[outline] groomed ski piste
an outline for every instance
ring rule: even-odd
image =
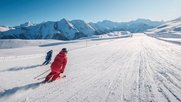
[[[106,39],[85,39],[66,42],[52,42],[50,41],[46,44],[39,46],[31,46],[9,49],[0,49],[0,102],[181,102],[181,47],[180,45],[156,39],[140,33],[141,34],[133,34],[133,37],[125,37]],[[53,50],[53,60],[55,56],[63,47],[69,48],[68,57],[68,63],[64,73],[60,75],[66,75],[66,78],[59,79],[50,83],[40,84],[43,79],[39,80],[33,79],[50,68],[50,64],[48,65],[41,66],[44,60],[47,51],[51,49]],[[45,77],[48,73],[46,73],[39,77],[41,78]]]

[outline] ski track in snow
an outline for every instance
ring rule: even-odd
[[[81,48],[75,50],[71,50],[68,55],[68,64],[65,72],[66,78],[58,80],[52,83],[44,84],[38,84],[39,81],[32,79],[37,75],[45,71],[51,65],[43,66],[39,66],[40,63],[42,63],[41,58],[37,57],[33,62],[31,58],[22,60],[26,66],[24,67],[8,67],[8,61],[3,62],[3,70],[0,71],[1,80],[0,87],[0,101],[13,102],[11,101],[18,102],[181,102],[181,46],[179,45],[166,42],[146,36],[147,35],[139,34],[141,35],[136,35],[131,38],[122,38],[109,41],[109,42],[93,46]],[[14,60],[16,64],[21,62],[15,60]],[[47,73],[41,76],[43,77],[49,73]],[[36,64],[32,65],[35,60]]]

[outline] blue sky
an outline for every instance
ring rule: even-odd
[[[110,20],[118,22],[123,22],[137,19],[138,18],[144,18],[154,20],[171,20],[181,16],[181,0],[0,0],[0,25],[2,25],[13,26],[18,25],[27,21],[31,21],[35,23],[40,23],[44,21],[56,21],[65,18],[69,20],[77,19],[81,19],[86,21],[87,22],[95,22],[105,20]]]

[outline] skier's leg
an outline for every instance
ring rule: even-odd
[[[45,65],[47,65],[48,61],[46,61]]]
[[[45,64],[45,65],[49,64],[50,60],[47,60]]]
[[[42,64],[42,65],[46,64],[47,60]]]
[[[50,79],[57,73],[51,72],[46,76],[45,81],[45,82],[50,80]]]
[[[55,74],[54,75],[51,80],[51,81],[55,81],[56,79],[60,78],[59,74],[61,73],[57,73]]]

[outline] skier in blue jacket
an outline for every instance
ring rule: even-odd
[[[45,62],[41,65],[45,65],[49,64],[49,63],[51,60],[52,55],[53,51],[54,50],[51,50],[47,52],[47,57],[46,55]]]

